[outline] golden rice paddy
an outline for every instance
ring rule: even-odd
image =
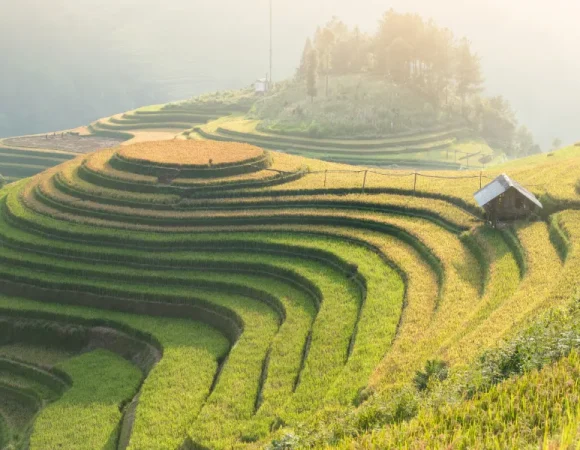
[[[230,165],[261,157],[265,152],[260,148],[246,144],[203,141],[158,141],[135,144],[124,147],[117,151],[118,157],[136,162],[163,165],[192,166],[225,165]]]

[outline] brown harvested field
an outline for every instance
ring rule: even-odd
[[[95,136],[77,136],[71,135],[64,133],[42,135],[28,136],[4,139],[2,142],[5,146],[12,146],[36,149],[45,149],[65,151],[77,153],[87,153],[106,148],[115,147],[121,144],[123,140],[114,138]]]
[[[188,166],[206,166],[211,159],[212,165],[228,165],[259,157],[264,154],[264,149],[247,144],[211,141],[197,141],[173,140],[142,143],[126,146],[118,150],[118,155],[127,160],[152,164]]]

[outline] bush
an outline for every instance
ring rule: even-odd
[[[385,426],[387,424],[391,424],[409,420],[416,416],[419,406],[419,399],[416,392],[411,388],[403,388],[388,393],[388,395],[372,396],[367,403],[355,413],[353,425],[354,429],[367,431]]]
[[[576,302],[568,311],[553,311],[544,318],[509,342],[498,348],[485,352],[480,359],[479,364],[486,384],[496,384],[510,377],[520,375],[534,369],[539,369],[567,355],[574,349],[580,348],[580,303]]]
[[[426,362],[424,371],[417,371],[414,380],[415,385],[419,391],[423,391],[427,389],[431,380],[436,380],[441,381],[445,380],[448,376],[448,364],[441,360],[430,360]]]
[[[272,443],[266,448],[269,450],[289,450],[297,448],[300,442],[299,437],[291,433],[285,435],[280,439],[272,441]]]
[[[307,131],[308,136],[315,138],[318,138],[322,136],[322,132],[321,127],[317,123],[313,122],[309,127]]]

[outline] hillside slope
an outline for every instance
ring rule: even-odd
[[[30,408],[41,413],[31,422],[9,404],[0,402],[2,442],[30,440],[30,448],[101,448],[119,442],[122,448],[208,448],[406,445],[436,448],[462,442],[483,448],[495,438],[483,419],[459,429],[449,423],[492,398],[506,399],[533,383],[562,383],[562,389],[546,389],[541,396],[528,395],[515,410],[496,402],[504,431],[497,439],[519,448],[575,430],[576,412],[562,400],[576,393],[574,384],[566,384],[577,365],[577,313],[562,322],[542,318],[546,311],[568,307],[578,300],[580,231],[579,148],[574,147],[484,172],[430,172],[423,176],[403,170],[382,171],[304,158],[244,144],[178,139],[121,146],[82,155],[37,175],[8,185],[0,193],[0,329],[25,330],[1,334],[0,351],[28,344],[31,364],[40,365],[42,357],[61,350],[68,388]],[[501,170],[549,200],[548,221],[520,221],[501,232],[485,225],[472,193]],[[495,350],[502,340],[514,341],[539,320],[538,330],[552,330],[545,348],[516,346],[538,363],[509,366],[510,350]],[[29,382],[8,381],[8,387],[26,386],[25,395],[46,390]],[[483,351],[492,352],[484,359],[495,375],[490,378],[478,366]],[[439,408],[436,398],[452,398],[453,410]],[[550,423],[534,420],[548,408],[554,412]],[[435,438],[423,429],[436,423],[442,433]],[[106,389],[93,389],[97,379],[107,379]],[[69,424],[67,429],[49,425],[55,421]],[[21,369],[6,369],[12,380]],[[559,361],[539,373],[529,371]],[[501,384],[510,375],[523,377]],[[387,426],[365,437],[366,431]],[[64,352],[64,342],[76,344]]]
[[[54,165],[56,159],[72,158],[75,154],[107,147],[122,141],[128,144],[141,141],[183,139],[241,142],[301,156],[334,162],[366,166],[428,170],[457,170],[489,167],[505,160],[504,150],[489,145],[476,125],[458,112],[458,106],[434,109],[430,100],[411,88],[397,85],[375,75],[331,76],[329,83],[329,94],[311,101],[302,82],[292,81],[281,83],[264,97],[252,89],[225,91],[203,95],[188,101],[149,106],[103,118],[83,127],[62,132],[3,139],[0,143],[0,172],[10,181],[35,174]]]

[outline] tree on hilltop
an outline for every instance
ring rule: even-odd
[[[311,43],[314,48],[318,51],[319,63],[319,75],[324,76],[328,74],[342,75],[350,73],[359,73],[368,68],[371,54],[370,38],[357,27],[351,30],[346,24],[335,17],[323,27],[318,27]]]
[[[404,83],[409,80],[411,68],[412,48],[404,39],[399,37],[393,41],[386,51],[385,67],[392,80],[398,83]]]
[[[424,64],[420,50],[422,38],[424,34],[425,25],[423,19],[419,16],[415,14],[398,14],[392,9],[385,13],[379,24],[379,29],[375,37],[374,55],[376,71],[388,75],[393,75],[392,70],[393,66],[392,57],[393,52],[397,51],[399,59],[405,63],[406,69],[398,69],[398,75],[405,73],[407,74],[406,82],[412,77],[419,79],[423,70]]]
[[[349,39],[349,48],[350,52],[348,56],[349,62],[349,71],[353,73],[359,73],[368,68],[370,57],[370,41],[368,35],[362,33],[358,27],[355,27]]]
[[[526,126],[522,125],[517,129],[515,138],[516,140],[514,156],[518,157],[522,157],[531,154],[534,143],[533,135],[530,131]]]
[[[365,35],[357,27],[351,28],[335,17],[325,25],[317,28],[312,40],[307,40],[297,74],[297,79],[306,83],[308,93],[312,101],[317,94],[317,77],[325,77],[327,96],[329,75],[343,75],[373,73],[378,77],[360,77],[353,96],[358,103],[360,86],[368,79],[371,86],[380,81],[381,76],[386,86],[376,87],[385,91],[384,99],[369,99],[363,88],[360,114],[370,117],[369,127],[379,129],[386,124],[397,122],[399,111],[395,109],[399,94],[410,100],[403,110],[412,108],[418,111],[417,118],[410,114],[401,113],[401,121],[406,121],[407,126],[413,126],[421,121],[458,120],[467,122],[485,138],[492,147],[500,149],[510,156],[523,156],[539,151],[529,130],[519,126],[509,103],[502,97],[487,98],[480,94],[483,89],[483,79],[480,59],[467,39],[457,39],[453,32],[415,14],[400,14],[391,9],[380,18],[377,31]],[[340,82],[341,92],[348,92],[353,81],[349,79]],[[367,105],[376,102],[385,104],[374,107],[374,111],[366,111]],[[389,80],[399,85],[404,85],[404,89],[389,85]]]
[[[328,90],[329,76],[331,69],[331,60],[333,47],[335,43],[335,33],[329,28],[325,28],[317,34],[315,41],[315,47],[318,53],[319,60],[320,60],[318,65],[321,74],[325,76],[326,82],[326,94],[328,97]]]
[[[313,48],[312,43],[310,38],[307,38],[303,51],[301,59],[300,65],[297,70],[296,77],[298,80],[302,80],[306,79],[307,74],[308,70],[308,59]]]
[[[536,145],[530,131],[524,126],[518,127],[515,114],[508,101],[503,96],[496,96],[494,97],[482,99],[482,113],[479,126],[482,137],[488,142],[491,147],[503,150],[509,157],[521,157],[536,153],[541,150]]]
[[[426,21],[416,14],[400,14],[391,9],[385,13],[379,22],[378,30],[372,35],[365,35],[356,27],[352,29],[335,17],[323,27],[318,27],[312,41],[307,41],[298,71],[299,75],[305,75],[305,59],[310,46],[317,50],[319,59],[318,74],[327,78],[331,74],[342,75],[370,70],[416,89],[429,96],[434,106],[448,103],[448,97],[451,92],[460,97],[464,106],[468,98],[481,90],[483,81],[479,58],[472,50],[470,42],[465,38],[458,42],[450,29],[438,27],[433,21]]]
[[[316,49],[312,48],[307,56],[306,73],[306,77],[307,93],[310,97],[312,102],[317,94],[317,82],[318,60],[318,53]]]
[[[456,51],[456,91],[462,102],[462,106],[465,106],[465,102],[468,96],[482,91],[483,78],[481,74],[481,69],[480,60],[477,54],[473,53],[470,46],[470,42],[464,38],[461,41]]]
[[[426,73],[425,85],[428,93],[434,104],[438,106],[442,104],[447,105],[451,91],[450,87],[454,74],[454,57],[453,53],[454,37],[452,32],[448,28],[442,29],[438,28],[434,24],[430,24],[427,30],[425,54],[428,59],[428,66],[429,70]]]
[[[541,154],[543,153],[539,145],[537,144],[535,144],[529,149],[528,154],[528,155],[532,155]]]

